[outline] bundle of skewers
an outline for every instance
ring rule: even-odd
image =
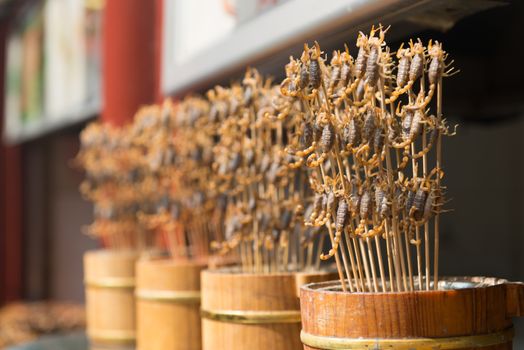
[[[108,248],[132,248],[140,250],[159,248],[168,250],[174,259],[205,258],[209,255],[210,240],[221,240],[222,219],[221,210],[213,204],[217,201],[209,181],[213,156],[212,154],[216,124],[209,122],[209,102],[201,98],[189,97],[177,105],[168,100],[160,104],[143,107],[137,113],[132,123],[120,128],[97,122],[90,124],[81,134],[81,149],[76,160],[86,171],[86,178],[80,188],[85,197],[94,203],[95,221],[87,229],[88,234],[100,238]]]
[[[82,135],[83,148],[79,157],[89,173],[82,191],[95,202],[96,221],[90,232],[112,232],[107,228],[118,211],[118,233],[127,232],[123,225],[135,226],[148,237],[163,236],[172,256],[181,258],[207,255],[210,248],[219,254],[238,253],[242,271],[264,273],[318,269],[321,261],[334,257],[344,291],[400,291],[429,289],[438,285],[439,220],[445,202],[441,150],[442,136],[452,135],[442,114],[442,78],[454,74],[441,43],[430,41],[426,46],[419,40],[403,45],[393,54],[385,42],[386,28],[379,26],[366,35],[360,33],[356,42],[358,53],[354,60],[348,49],[334,52],[329,63],[317,42],[311,48],[306,45],[300,59],[290,58],[284,81],[277,86],[253,69],[248,70],[243,80],[228,87],[216,87],[208,91],[205,98],[188,97],[176,106],[169,102],[140,110],[132,125],[118,131],[93,123]],[[324,251],[324,244],[330,244],[331,249]]]
[[[93,122],[81,134],[81,149],[75,161],[86,171],[86,176],[80,187],[80,191],[86,199],[94,203],[94,222],[86,230],[88,235],[98,238],[105,247],[112,249],[132,249],[145,244],[143,235],[138,227],[136,217],[137,208],[143,203],[147,194],[136,189],[144,184],[140,177],[145,166],[139,150],[132,146],[129,128],[116,128],[97,122]]]
[[[334,51],[329,64],[317,42],[311,48],[306,45],[300,59],[291,59],[286,68],[286,77],[281,86],[281,93],[288,98],[288,111],[296,104],[300,104],[300,127],[296,129],[296,141],[287,147],[288,154],[294,158],[293,166],[307,166],[311,186],[315,194],[314,201],[306,211],[305,225],[327,231],[331,244],[331,249],[319,257],[324,260],[334,256],[343,290],[375,292],[428,290],[438,285],[439,218],[445,204],[441,150],[443,136],[452,135],[442,114],[442,78],[454,74],[441,43],[430,41],[426,46],[419,40],[400,47],[394,55],[384,41],[388,27],[372,27],[369,35],[359,34],[356,44],[358,53],[355,59],[350,55],[347,45],[343,51]]]
[[[148,174],[155,180],[158,196],[154,210],[149,212],[140,211],[138,215],[140,223],[155,235],[162,237],[172,257],[176,259],[205,258],[209,256],[210,240],[221,239],[220,209],[214,205],[216,199],[208,180],[211,172],[214,129],[209,121],[209,103],[204,99],[196,97],[189,97],[175,106],[167,100],[162,107],[154,106],[149,108],[158,109],[158,113],[145,113],[135,121],[135,125],[146,124],[154,124],[154,134],[137,141],[147,151],[148,165]],[[142,118],[150,118],[157,115],[157,123],[149,123]]]
[[[287,105],[287,98],[280,95],[279,87],[263,77],[255,69],[249,69],[241,83],[233,84],[230,88],[218,87],[209,91],[207,95],[212,106],[210,118],[219,121],[216,138],[219,140],[214,148],[213,179],[215,190],[219,194],[217,206],[224,209],[225,224],[223,241],[214,240],[212,247],[222,254],[233,251],[237,251],[243,272],[268,273],[307,270],[318,266],[312,258],[321,251],[313,238],[315,229],[306,227],[303,222],[303,203],[312,195],[307,182],[305,168],[289,166],[285,148],[294,128],[295,119],[285,117]]]

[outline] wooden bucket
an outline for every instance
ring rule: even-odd
[[[86,317],[88,338],[93,346],[123,346],[132,345],[135,341],[135,304],[134,297],[135,275],[135,265],[138,255],[136,251],[123,251],[99,250],[85,253],[84,258],[84,280],[86,291]]]
[[[200,273],[206,266],[206,262],[176,262],[170,259],[142,259],[137,262],[136,268],[137,284],[136,290],[137,320],[137,350],[182,350],[201,349],[200,293]]]
[[[258,274],[241,273],[233,269],[204,270],[201,275],[202,285],[202,338],[204,350],[267,350],[302,349],[299,336],[300,332],[300,314],[298,294],[301,285],[315,281],[323,281],[334,278],[334,274],[326,272],[300,273]]]
[[[524,283],[511,283],[500,279],[480,277],[446,278],[438,283],[441,290],[391,293],[344,293],[340,291],[340,282],[315,283],[303,286],[301,290],[302,333],[301,338],[306,350],[320,349],[331,350],[345,349],[432,350],[447,350],[451,349],[472,350],[511,350],[513,333],[512,317],[522,316],[524,312]]]

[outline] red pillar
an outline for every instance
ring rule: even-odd
[[[21,146],[6,146],[0,141],[0,305],[21,298],[22,288],[22,246],[23,224],[22,217],[23,213],[22,164],[22,154]],[[3,23],[0,27],[0,81],[4,82],[5,74],[5,56],[6,42],[8,23]],[[5,98],[0,98],[0,136],[3,132],[4,106]],[[0,96],[4,96],[4,85],[0,84]]]
[[[163,37],[163,4],[165,0],[156,0],[155,32],[155,68],[156,66],[155,75],[156,83],[155,94],[155,98],[156,102],[161,102],[164,98],[162,91],[161,83],[162,65],[162,59]]]
[[[156,101],[159,87],[158,66],[158,24],[159,12],[158,5],[161,1],[141,0],[108,0],[106,4],[104,22],[103,69],[103,103],[102,120],[115,125],[122,125],[131,120],[135,113],[141,105],[149,104]]]
[[[0,304],[17,300],[22,297],[22,235],[23,231],[22,222],[22,185],[21,181],[22,173],[21,151],[20,146],[8,147],[3,145],[0,150],[0,182],[1,186],[0,193],[1,200],[0,209],[0,221],[1,225],[0,232],[0,278],[1,282],[0,289]]]

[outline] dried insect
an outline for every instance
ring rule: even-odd
[[[346,200],[339,201],[336,215],[335,230],[336,228],[335,236],[333,240],[333,244],[332,249],[330,249],[327,255],[321,254],[320,259],[326,260],[335,255],[339,245],[341,239],[341,235],[344,229],[347,225],[349,220],[348,211],[348,206]]]
[[[299,61],[290,56],[290,61],[285,67],[286,75],[286,79],[283,80],[280,86],[280,90],[282,95],[286,96],[293,97],[297,96],[298,92],[307,86],[308,82],[307,81],[303,87],[300,87],[303,85],[302,72],[302,68]],[[215,104],[212,108],[216,108]],[[306,78],[308,75],[306,73]]]
[[[378,79],[379,69],[380,47],[376,45],[371,45],[369,53],[366,63],[365,81],[368,85],[375,88]]]
[[[421,150],[415,154],[409,156],[412,157],[410,158],[416,159],[420,158],[427,154],[430,151],[434,144],[440,131],[438,126],[436,126],[437,121],[436,117],[430,115],[429,120],[430,130],[429,134],[429,138],[426,147]]]
[[[368,108],[364,121],[363,127],[362,130],[362,140],[363,142],[367,142],[371,141],[375,131],[376,127],[376,114],[373,108]]]
[[[309,87],[311,87],[311,93],[302,96],[306,99],[310,100],[315,98],[322,83],[322,73],[320,60],[322,59],[321,56],[322,52],[318,43],[319,42],[315,42],[313,48],[309,48],[307,44],[304,44],[304,50],[301,59],[303,67],[307,67]],[[306,73],[301,72],[301,76]]]
[[[449,68],[453,62],[445,63],[448,55],[442,48],[442,44],[437,41],[434,45],[430,39],[428,46],[428,54],[431,59],[428,70],[428,78],[430,85],[428,93],[424,96],[421,90],[417,99],[417,104],[411,108],[423,109],[428,105],[432,98],[436,89],[436,86],[443,76],[449,77],[459,72],[454,70],[454,68]],[[445,71],[448,67],[449,69]]]
[[[334,51],[333,56],[330,63],[331,68],[331,72],[327,91],[328,95],[331,95],[334,89],[338,84],[341,78],[342,63],[341,59],[341,55],[339,51]],[[347,72],[346,75],[347,77]]]
[[[319,58],[312,58],[310,62],[309,69],[309,78],[310,84],[313,89],[317,89],[320,87],[321,81],[321,74],[320,65],[318,59]]]
[[[392,146],[399,149],[406,147],[416,140],[416,137],[421,133],[422,127],[422,123],[426,123],[426,119],[423,110],[418,109],[413,112],[410,108],[403,109],[402,115],[404,115],[404,118],[402,122],[402,141],[398,142],[392,139]]]
[[[360,79],[364,76],[366,69],[366,65],[367,59],[366,59],[368,48],[368,37],[361,32],[360,32],[358,36],[356,45],[359,49],[356,60],[355,59],[354,72],[356,79]]]
[[[398,66],[396,82],[399,88],[403,88],[406,84],[408,82],[410,66],[411,66],[411,54],[409,49],[403,47],[403,43],[398,51],[396,57],[399,59]]]
[[[382,129],[381,128],[377,128],[375,131],[373,143],[374,150],[376,155],[378,156],[381,153],[384,146],[384,134]]]
[[[310,73],[308,70],[306,65],[304,64],[303,64],[300,69],[300,73],[299,77],[298,86],[301,90],[303,90],[309,85]]]
[[[334,192],[330,191],[327,196],[323,197],[327,200],[322,204],[325,205],[325,209],[323,211],[324,214],[322,218],[319,216],[315,222],[315,226],[321,226],[325,224],[330,218],[331,213],[333,212],[336,206],[336,197]]]
[[[388,104],[394,102],[403,94],[412,89],[414,83],[423,75],[425,64],[425,52],[426,50],[419,38],[414,44],[411,39],[409,43],[409,49],[404,49],[403,46],[397,51],[397,57],[399,60],[397,75],[397,88],[392,92],[390,97],[384,101]]]
[[[349,53],[349,48],[345,44],[345,51],[340,54],[340,62],[341,66],[340,73],[340,78],[341,86],[335,95],[334,106],[340,106],[342,102],[346,100],[350,94],[352,94],[362,80],[363,79],[357,78],[352,82],[352,75],[354,68],[353,59]],[[359,93],[362,91],[362,96],[363,94],[365,84],[362,84]],[[333,89],[327,92],[330,97],[333,93]]]
[[[360,203],[360,211],[359,213],[362,219],[367,219],[371,213],[372,209],[372,198],[369,190],[365,190],[363,194],[362,195]]]
[[[312,126],[310,122],[304,121],[301,126],[301,133],[299,136],[299,144],[302,149],[294,152],[288,147],[285,148],[285,152],[286,152],[294,157],[298,158],[298,160],[294,162],[289,164],[288,166],[295,169],[301,166],[304,162],[304,158],[313,152],[316,148],[317,142],[315,139],[315,133],[314,126]]]
[[[319,215],[322,209],[323,200],[324,196],[322,194],[316,193],[314,199],[312,206],[313,209],[311,214],[309,216],[307,224],[311,225],[316,219]]]
[[[280,219],[280,223],[279,228],[281,230],[288,230],[290,229],[290,225],[293,217],[293,213],[291,210],[287,209],[283,209],[282,212]]]
[[[410,129],[409,136],[410,141],[414,141],[417,135],[421,133],[422,124],[421,123],[423,122],[424,116],[423,112],[420,110],[416,110],[413,116]]]
[[[316,226],[322,226],[329,218],[330,213],[328,211],[328,202],[329,198],[327,194],[323,193],[322,195],[321,210],[314,222],[313,225]]]
[[[411,188],[407,188],[407,194],[405,204],[405,208],[408,214],[413,206],[414,201],[416,193],[416,191],[415,190]]]
[[[411,53],[412,58],[409,71],[409,80],[408,85],[413,83],[422,76],[424,70],[425,62],[425,52],[426,50],[419,38],[416,43],[410,42]]]
[[[344,145],[345,150],[348,151],[360,144],[360,130],[356,123],[355,117],[349,117],[349,120],[345,126],[344,126],[341,139]]]
[[[365,90],[365,81],[363,80],[358,80],[358,84],[355,93],[355,99],[356,101],[360,101],[364,98]]]
[[[368,45],[368,53],[365,68],[365,80],[368,85],[373,88],[376,86],[379,77],[380,61],[382,55],[381,51],[381,47],[384,41],[385,34],[389,28],[383,29],[382,26],[379,26],[379,37],[374,36],[376,30],[373,26],[369,37],[367,41]]]
[[[406,110],[406,111],[402,120],[402,137],[405,141],[406,140],[410,139],[411,129],[413,118],[414,112],[411,110]]]
[[[350,204],[351,202],[350,210],[353,216],[355,216],[359,214],[360,208],[361,196],[359,195],[357,186],[352,187],[352,193],[350,197]]]
[[[338,206],[336,216],[336,232],[338,233],[342,232],[347,225],[349,221],[349,214],[348,205],[346,200],[340,200]]]
[[[334,144],[335,140],[335,134],[333,126],[331,123],[327,123],[323,128],[320,140],[319,146],[322,153],[318,157],[316,153],[314,153],[309,156],[307,160],[307,167],[316,167],[323,163]]]
[[[342,86],[347,87],[348,84],[351,78],[352,68],[353,64],[353,60],[349,52],[347,45],[345,45],[345,51],[340,54],[341,67],[340,70],[340,81],[342,85]]]
[[[417,221],[421,219],[424,213],[424,209],[427,196],[427,193],[425,189],[421,186],[416,192],[413,202],[413,204],[410,210],[410,215],[413,219]]]
[[[422,217],[424,221],[428,221],[432,215],[433,213],[433,208],[435,197],[435,192],[430,190],[430,191],[427,196],[426,203],[425,201],[424,209]]]

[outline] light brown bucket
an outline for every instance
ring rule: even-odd
[[[299,287],[303,284],[315,281],[323,281],[333,278],[334,274],[325,272],[303,273],[255,274],[243,273],[230,269],[211,270],[202,271],[202,330],[203,350],[268,350],[301,349],[300,335],[300,315],[298,295]]]
[[[133,344],[135,340],[135,306],[134,297],[135,275],[135,263],[139,253],[132,251],[121,251],[99,250],[85,253],[84,258],[84,281],[86,292],[86,306],[87,334],[91,343],[97,345],[120,345]]]
[[[313,283],[302,287],[301,292],[302,331],[301,338],[306,350],[320,349],[331,350],[347,349],[360,350],[380,349],[397,350],[449,350],[453,349],[470,350],[511,350],[513,333],[512,317],[522,316],[524,312],[524,284],[508,282],[500,279],[480,277],[446,278],[439,283],[440,290],[393,293],[344,293],[340,291],[340,282]]]
[[[169,259],[142,259],[137,262],[137,285],[136,292],[137,318],[137,350],[196,350],[201,348],[200,293],[200,273],[206,266],[206,262],[175,262]]]

